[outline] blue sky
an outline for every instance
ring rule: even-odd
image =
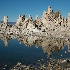
[[[26,17],[27,18],[28,18],[28,14],[31,14],[33,18],[34,19],[36,15],[36,13],[39,17],[40,18],[41,18],[44,10],[47,11],[49,5],[50,6],[51,6],[55,13],[57,10],[60,10],[61,14],[66,17],[68,17],[68,12],[70,12],[70,0],[0,0],[0,21],[4,19],[3,18],[5,15],[9,17],[9,21],[11,22],[12,20],[14,22],[15,20],[16,22],[19,15],[23,15],[23,13]]]

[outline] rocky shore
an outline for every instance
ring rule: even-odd
[[[39,62],[35,65],[31,64],[29,65],[25,65],[19,62],[12,68],[10,69],[13,70],[20,70],[18,69],[23,70],[70,70],[70,59],[54,59],[50,58],[50,61],[45,61],[42,59],[37,61]],[[44,62],[44,63],[43,64],[43,62]]]

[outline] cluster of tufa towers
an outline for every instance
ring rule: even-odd
[[[16,23],[22,23],[25,19],[25,15],[19,15],[19,18],[18,18]],[[51,7],[49,5],[48,8],[48,12],[45,11],[42,13],[46,14],[44,13],[48,14],[51,14],[53,11]],[[4,20],[3,18],[4,23],[7,23],[8,21],[8,16],[4,16]],[[70,13],[68,13],[68,16],[67,23],[70,23]],[[63,21],[67,19],[64,17],[62,17]],[[37,14],[35,19],[37,20],[38,18]],[[59,18],[61,18],[61,14],[59,14]],[[30,14],[29,17],[30,18],[32,18]],[[46,15],[43,15],[44,18]],[[51,16],[55,16],[53,15],[55,14],[51,15]],[[51,17],[50,19],[52,19]],[[55,18],[54,17],[54,19],[55,19]]]
[[[20,30],[22,34],[23,33],[30,33],[28,32],[32,33],[30,32],[34,33],[33,32],[37,34],[40,33],[41,34],[45,32],[47,34],[45,35],[50,35],[54,36],[54,31],[56,35],[60,34],[61,36],[66,35],[70,36],[69,31],[70,33],[70,13],[68,13],[68,18],[62,16],[58,10],[55,14],[54,12],[50,6],[48,6],[48,11],[44,11],[42,17],[39,19],[37,15],[36,16],[34,20],[33,20],[31,15],[29,15],[29,18],[25,18],[25,15],[19,15],[19,18],[18,18],[16,23],[13,25],[12,24],[12,28],[11,26],[10,28],[9,25],[6,27],[9,27],[9,29],[10,30],[12,30],[9,32],[13,32],[13,28],[17,33],[18,30],[18,34]],[[3,24],[2,23],[0,27],[2,28],[6,26],[4,26],[2,25],[7,25],[7,24],[4,23],[9,23],[8,20],[8,16],[4,16],[3,23]],[[62,35],[61,35],[64,31],[65,33]]]

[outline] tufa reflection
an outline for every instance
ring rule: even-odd
[[[60,49],[64,49],[64,46],[67,45],[68,47],[68,52],[70,52],[70,39],[66,38],[50,38],[43,36],[32,36],[18,35],[19,34],[13,35],[14,34],[11,35],[7,34],[9,35],[1,34],[0,35],[0,39],[4,41],[5,46],[9,46],[8,45],[9,40],[13,39],[17,39],[20,44],[23,43],[28,47],[32,47],[30,46],[35,45],[36,49],[37,48],[40,46],[42,46],[43,52],[46,53],[47,52],[49,57],[50,55],[51,57],[51,55],[55,49],[59,54]],[[67,53],[66,50],[65,53]]]

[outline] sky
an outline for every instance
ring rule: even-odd
[[[70,0],[0,0],[0,21],[3,21],[3,17],[6,16],[10,17],[9,18],[9,22],[16,22],[20,14],[21,15],[25,15],[26,17],[27,18],[28,18],[28,14],[30,14],[33,18],[34,19],[36,15],[40,16],[38,17],[41,18],[44,10],[47,11],[48,10],[48,6],[51,6],[54,12],[57,12],[55,11],[60,10],[62,16],[67,17],[68,19],[68,14],[70,11]]]

